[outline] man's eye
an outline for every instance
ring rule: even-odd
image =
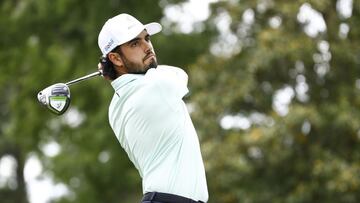
[[[130,46],[135,47],[139,44],[138,41],[136,41],[130,44],[132,45]]]

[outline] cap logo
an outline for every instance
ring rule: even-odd
[[[113,39],[110,39],[110,40],[104,48],[105,52],[107,52],[111,46],[112,46],[114,42]]]

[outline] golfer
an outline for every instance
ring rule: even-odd
[[[110,81],[115,92],[109,107],[109,122],[118,140],[139,172],[142,178],[143,194],[142,203],[175,203],[208,202],[208,193],[205,172],[198,138],[185,104],[182,99],[188,92],[187,85],[188,75],[181,69],[172,66],[158,65],[156,56],[149,36],[162,31],[161,24],[155,23],[143,24],[131,15],[125,14],[120,14],[106,21],[101,30],[98,37],[98,44],[103,55],[98,68],[103,71],[104,78]]]

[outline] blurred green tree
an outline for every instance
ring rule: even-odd
[[[201,56],[191,68],[193,117],[202,141],[202,148],[206,163],[210,192],[210,202],[232,203],[237,202],[359,202],[360,173],[360,113],[359,109],[360,89],[359,75],[360,71],[360,47],[359,40],[360,6],[359,1],[276,1],[266,0],[246,1],[220,1],[212,6],[212,16],[207,20],[208,29],[218,30],[218,37],[214,39],[209,53]]]

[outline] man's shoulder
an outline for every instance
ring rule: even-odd
[[[158,65],[157,70],[166,71],[184,71],[182,68],[174,66],[168,65]]]
[[[186,78],[188,77],[186,72],[182,69],[178,67],[174,66],[166,65],[158,65],[158,67],[154,69],[148,71],[147,75],[150,76],[157,76],[164,77],[170,79],[175,77],[176,78]]]
[[[158,65],[158,68],[173,68],[180,69],[182,68],[170,65],[164,64],[160,64],[162,65]]]

